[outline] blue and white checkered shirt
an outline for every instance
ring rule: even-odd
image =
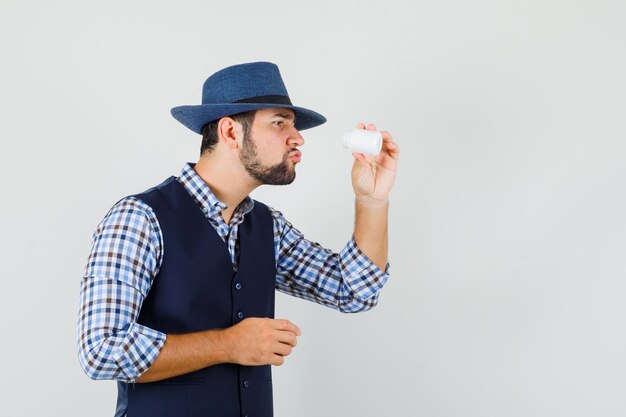
[[[157,218],[149,205],[131,195],[115,204],[99,225],[94,233],[91,250],[81,285],[78,331],[79,358],[84,371],[93,379],[113,379],[125,382],[133,382],[150,367],[158,355],[166,339],[165,334],[137,323],[142,303],[159,271],[163,257],[163,239]],[[347,312],[365,311],[376,305],[379,293],[388,278],[388,268],[384,273],[362,253],[352,238],[339,254],[333,252],[305,239],[300,231],[293,227],[280,212],[270,208],[273,220],[276,270],[276,290]],[[227,207],[218,200],[193,168],[194,164],[186,164],[178,180],[195,200],[215,229],[227,245],[234,265],[238,259],[238,227],[255,203],[249,196],[237,207],[229,225],[224,220],[220,212]]]

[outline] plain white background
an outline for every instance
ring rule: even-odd
[[[261,60],[278,63],[294,103],[317,110],[328,117],[328,124],[303,133],[306,141],[296,183],[285,187],[262,187],[253,195],[280,210],[309,238],[339,251],[350,236],[353,219],[349,174],[352,157],[341,148],[341,134],[359,121],[374,122],[394,135],[402,150],[400,173],[391,197],[390,230],[392,276],[375,310],[359,315],[347,315],[279,294],[277,316],[291,319],[305,330],[297,348],[275,375],[275,416],[397,416],[470,417],[625,416],[626,358],[625,312],[626,232],[624,178],[626,174],[626,3],[616,0],[507,0],[254,2],[164,1],[0,1],[0,116],[2,204],[0,209],[2,416],[112,416],[115,402],[115,383],[87,379],[76,358],[76,324],[79,284],[95,226],[119,198],[151,187],[198,157],[200,139],[168,115],[172,106],[199,103],[202,83],[209,74],[231,64]]]

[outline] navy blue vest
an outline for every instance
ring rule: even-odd
[[[228,249],[193,198],[175,178],[171,177],[160,185],[136,196],[154,209],[163,234],[164,254],[161,268],[141,308],[138,322],[164,333],[178,334],[229,327],[248,317],[274,317],[274,303],[275,263],[272,216],[267,206],[255,201],[254,207],[239,227],[239,242],[240,248],[238,271],[234,270]],[[121,384],[122,391],[127,391],[127,417],[271,417],[273,413],[271,366],[250,367],[231,364],[220,364],[191,373],[152,383]]]

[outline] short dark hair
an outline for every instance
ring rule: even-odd
[[[201,156],[207,153],[211,153],[215,147],[218,141],[218,124],[220,119],[210,122],[203,126],[201,131],[203,135],[200,153]],[[245,112],[229,116],[234,120],[242,124],[244,136],[248,136],[252,123],[253,123],[256,110]]]

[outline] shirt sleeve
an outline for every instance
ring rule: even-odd
[[[353,236],[340,253],[336,253],[304,238],[303,234],[289,223],[280,212],[270,207],[274,221],[274,236],[277,272],[276,287],[281,292],[321,304],[346,313],[353,313],[368,310],[377,304],[380,291],[389,277],[389,263],[384,272],[359,250]]]
[[[91,379],[112,379],[125,382],[133,382],[150,367],[158,355],[166,339],[166,335],[136,322],[143,302],[159,269],[162,256],[162,234],[155,215],[150,207],[135,197],[127,197],[116,204],[98,226],[93,236],[91,250],[81,283],[78,325],[78,348],[79,360],[84,371]]]

